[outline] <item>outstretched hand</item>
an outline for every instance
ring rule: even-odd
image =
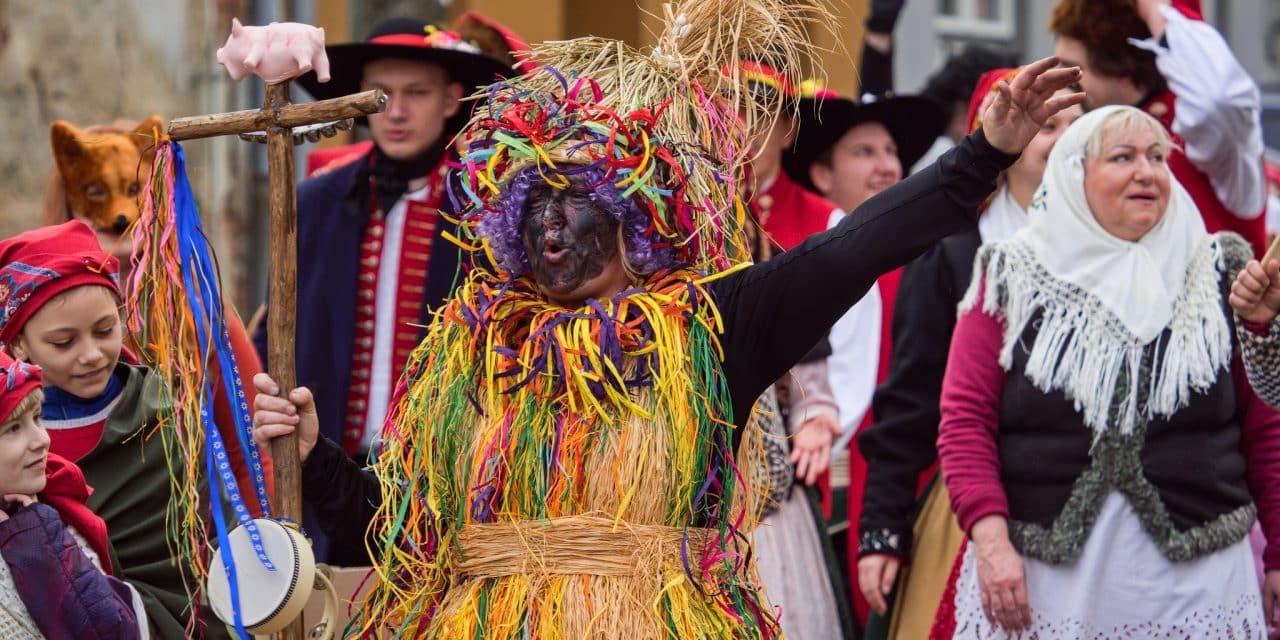
[[[1011,155],[1019,154],[1035,136],[1049,117],[1070,106],[1083,103],[1085,96],[1080,92],[1056,95],[1060,90],[1070,87],[1079,81],[1081,74],[1079,67],[1057,68],[1058,58],[1051,56],[1025,66],[1011,82],[1000,80],[996,87],[998,94],[982,115],[982,128],[987,141],[998,150]]]

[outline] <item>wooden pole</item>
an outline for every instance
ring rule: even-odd
[[[1280,260],[1280,235],[1278,235],[1272,242],[1260,262],[1265,267],[1272,260]]]
[[[271,254],[267,368],[285,394],[296,386],[296,375],[294,346],[296,322],[296,202],[294,156],[294,128],[377,113],[385,108],[387,97],[381,90],[375,90],[313,103],[295,105],[290,103],[290,81],[267,85],[264,107],[258,110],[180,118],[170,121],[167,132],[171,139],[178,141],[224,135],[263,132],[267,143],[270,196],[270,240]],[[270,445],[274,467],[275,500],[273,511],[276,518],[300,523],[302,518],[300,478],[301,474],[296,433],[274,439]],[[302,640],[305,636],[303,622],[300,616],[277,636],[284,640]]]
[[[293,134],[287,126],[271,126],[266,129],[270,192],[271,246],[270,288],[268,326],[268,367],[284,394],[296,386],[294,331],[296,327],[296,192],[294,186]],[[302,518],[298,438],[296,433],[274,439],[271,444],[274,472],[276,503],[274,507],[276,517],[300,523]],[[290,81],[266,86],[266,100],[262,112],[277,115],[290,103]],[[278,635],[283,640],[303,640],[304,625],[300,616]]]

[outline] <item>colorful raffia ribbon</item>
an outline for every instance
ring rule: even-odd
[[[441,312],[424,343],[413,354],[383,430],[384,447],[375,466],[385,497],[372,527],[377,581],[367,602],[346,632],[362,638],[378,629],[395,630],[404,637],[476,638],[486,640],[517,640],[525,616],[553,615],[527,624],[548,640],[578,636],[563,631],[591,624],[584,593],[644,600],[609,613],[635,627],[639,639],[654,629],[651,621],[666,620],[667,637],[772,638],[777,632],[775,616],[752,583],[746,537],[759,516],[749,495],[764,488],[749,486],[732,453],[734,422],[721,365],[720,318],[702,279],[690,270],[664,271],[610,299],[588,301],[576,310],[550,304],[529,278],[502,282],[476,269]],[[678,548],[644,556],[651,570],[631,575],[587,575],[564,566],[531,567],[527,574],[472,579],[457,574],[456,555],[472,525],[510,525],[538,531],[544,522],[572,523],[566,535],[600,536],[639,527],[664,529],[680,541]],[[580,516],[593,516],[605,525],[583,526]]]
[[[181,145],[165,140],[157,148],[141,214],[134,235],[133,267],[127,289],[126,316],[130,332],[142,349],[142,356],[165,382],[172,412],[158,430],[171,452],[171,496],[168,537],[177,558],[190,558],[197,585],[205,582],[209,552],[208,528],[200,505],[207,501],[219,548],[228,549],[228,520],[232,518],[249,533],[258,559],[268,570],[275,570],[261,543],[261,538],[231,466],[228,449],[210,411],[217,396],[226,397],[232,410],[232,427],[251,477],[252,491],[264,518],[271,514],[261,457],[251,435],[252,424],[248,402],[227,331],[217,263],[204,232],[188,179]],[[241,638],[250,638],[242,624],[235,564],[228,552],[221,557],[231,587],[234,624]],[[215,386],[212,371],[216,366],[222,384]],[[192,601],[202,598],[197,589]]]

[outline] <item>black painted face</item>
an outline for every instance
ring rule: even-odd
[[[618,254],[617,228],[619,223],[606,211],[590,200],[587,191],[576,185],[563,190],[540,181],[529,192],[521,225],[521,234],[534,279],[550,297],[572,297],[574,293],[602,274],[608,264],[616,259]]]

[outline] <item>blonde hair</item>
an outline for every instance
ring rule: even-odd
[[[3,417],[2,421],[7,422],[17,419],[40,408],[44,399],[44,395],[41,388],[36,388],[26,395],[15,407],[8,415]]]
[[[1105,117],[1099,125],[1090,135],[1085,144],[1085,158],[1097,158],[1102,152],[1103,139],[1106,134],[1121,131],[1131,131],[1139,129],[1145,126],[1155,134],[1160,145],[1167,151],[1171,151],[1177,147],[1165,127],[1152,116],[1137,108],[1128,107],[1118,109],[1113,113]]]

